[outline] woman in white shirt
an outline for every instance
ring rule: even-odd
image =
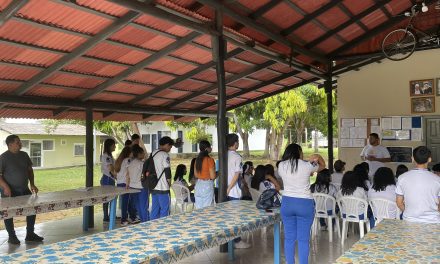
[[[101,186],[109,185],[114,186],[115,184],[114,160],[112,153],[116,149],[115,141],[110,138],[104,141],[104,148],[103,153],[101,156],[101,171],[103,175],[100,181]],[[109,203],[103,203],[103,222],[109,222]]]
[[[142,175],[143,163],[142,159],[144,158],[145,154],[143,149],[138,145],[132,145],[132,158],[127,168],[127,187],[141,191],[138,193],[134,193],[130,194],[130,201],[133,201],[134,205],[138,212],[139,216],[141,222],[145,222],[149,220],[149,210],[148,212],[149,204],[149,194],[147,190],[143,188],[141,180]]]
[[[308,263],[310,232],[314,218],[315,204],[310,189],[310,177],[313,173],[321,170],[325,168],[325,163],[322,157],[316,154],[311,157],[308,162],[303,160],[303,155],[301,146],[294,144],[290,144],[286,148],[281,161],[278,167],[278,172],[284,182],[284,187],[281,210],[281,215],[284,225],[284,251],[287,264],[294,264],[295,248],[295,244],[298,240],[299,263]]]
[[[390,201],[396,204],[396,183],[393,172],[390,168],[384,167],[380,167],[376,172],[374,176],[374,183],[372,187],[368,192],[368,200],[375,199],[385,199]],[[397,205],[394,209],[390,207],[388,212],[389,216],[394,219],[396,217],[397,209],[396,211]]]

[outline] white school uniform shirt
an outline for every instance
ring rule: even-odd
[[[141,178],[142,174],[143,163],[141,160],[137,159],[133,159],[127,167],[128,175],[130,179],[129,187],[131,188],[142,189],[143,187],[141,182]]]
[[[367,201],[367,192],[361,187],[357,187],[354,192],[350,195],[344,195],[342,194],[342,190],[339,190],[336,196],[338,200],[340,197],[347,196],[351,196],[362,199],[366,201]],[[360,215],[364,213],[364,208],[366,208],[362,205],[359,205],[358,213]],[[364,219],[366,219],[368,217],[364,215]],[[345,213],[345,211],[342,212]]]
[[[114,160],[112,156],[107,154],[108,153],[103,153],[101,156],[101,171],[103,175],[106,175],[110,177],[114,177],[110,174],[110,165],[114,165]]]
[[[425,169],[413,169],[399,176],[396,190],[396,194],[404,197],[405,209],[403,213],[403,219],[409,221],[413,222],[436,223],[440,223],[440,213],[438,210],[438,206],[440,195],[440,177],[432,173]]]
[[[242,157],[235,151],[228,150],[228,187],[234,177],[236,173],[242,174]],[[240,199],[242,197],[242,193],[239,184],[238,179],[237,181],[230,191],[227,195],[231,197]]]
[[[367,144],[363,149],[360,155],[361,157],[374,156],[377,158],[390,158],[390,154],[386,147],[385,147],[381,145],[374,146]],[[378,168],[383,167],[385,166],[383,162],[366,160],[369,166],[369,175],[370,177],[374,176],[374,175]]]
[[[331,176],[331,182],[337,186],[340,186],[342,182],[343,174],[343,173],[338,172],[334,172]]]
[[[395,205],[396,201],[396,186],[394,185],[389,185],[382,191],[377,191],[372,188],[369,189],[367,195],[368,193],[368,198],[369,200],[376,199],[385,199],[390,201],[394,203]],[[397,212],[391,208],[390,209],[392,209],[387,212],[391,218],[395,218]]]
[[[267,180],[264,180],[264,181],[260,183],[259,187],[259,191],[261,192],[265,192],[263,191],[270,189],[275,189],[275,185],[271,182]]]
[[[130,165],[131,160],[130,158],[126,158],[122,161],[121,165],[120,170],[117,174],[117,184],[125,184],[127,183],[126,179],[129,163]]]
[[[169,191],[170,187],[167,181],[166,176],[164,171],[166,168],[170,168],[170,158],[168,153],[164,151],[156,150],[151,154],[154,156],[154,160],[155,168],[157,175],[158,178],[161,177],[158,183],[154,189],[154,190],[161,191]],[[161,176],[162,172],[164,174]]]
[[[283,196],[299,198],[313,199],[310,189],[310,178],[311,174],[317,171],[319,167],[307,161],[298,160],[297,168],[294,168],[293,173],[290,160],[286,160],[279,163],[278,170],[278,174],[282,177],[284,187]]]

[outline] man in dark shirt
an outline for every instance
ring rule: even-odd
[[[1,196],[4,197],[12,197],[35,194],[38,193],[38,189],[34,183],[34,175],[32,167],[32,163],[27,153],[19,150],[21,150],[22,146],[20,139],[17,135],[11,135],[6,138],[6,142],[8,149],[7,151],[0,155],[0,188],[2,189]],[[27,233],[25,241],[30,242],[41,242],[43,238],[34,233],[34,228],[36,215],[26,216],[27,226]],[[14,229],[13,218],[4,220],[5,226],[9,236],[8,243],[18,245],[20,242],[17,237]],[[31,186],[29,190],[28,184]]]

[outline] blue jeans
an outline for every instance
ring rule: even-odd
[[[106,175],[103,175],[100,181],[101,186],[109,185],[114,186],[115,186],[115,182],[114,179]],[[107,202],[108,203],[103,203],[103,215],[104,221],[109,221],[109,203]]]
[[[198,180],[195,187],[195,208],[199,209],[202,208],[207,207],[212,205],[214,197],[214,188],[213,181],[209,180]]]
[[[168,216],[169,215],[170,207],[170,195],[169,193],[165,193],[161,194],[155,193],[156,194],[152,194],[152,205],[151,220],[152,220]]]
[[[286,262],[289,264],[295,263],[295,242],[298,241],[299,261],[302,264],[308,264],[310,233],[310,232],[313,221],[314,220],[315,204],[313,199],[298,198],[283,196],[281,208],[281,215],[284,226],[284,250]]]
[[[127,217],[129,216],[133,221],[136,217],[136,209],[134,205],[134,201],[130,201],[130,194],[127,193],[119,196],[119,199],[121,199],[121,222],[123,222],[127,221]],[[118,187],[126,187],[126,184],[122,183],[121,184],[117,184]]]
[[[149,196],[148,191],[143,188],[144,189],[135,189],[142,191],[139,193],[134,193],[130,194],[130,200],[133,201],[134,205],[138,212],[139,216],[141,222],[145,222],[149,220],[149,210],[148,212],[149,204]],[[131,188],[134,189],[136,188]]]

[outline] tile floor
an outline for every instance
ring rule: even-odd
[[[224,263],[233,264],[260,264],[273,263],[273,227],[268,227],[254,232],[252,237],[247,238],[252,245],[251,249],[239,249],[235,250],[236,259],[229,262],[227,253],[220,253],[218,247],[210,249],[187,258],[179,262],[181,264],[209,264],[213,263],[218,264]],[[49,244],[99,232],[108,229],[99,220],[103,217],[96,213],[95,220],[95,228],[85,232],[82,231],[82,217],[72,217],[59,221],[55,221],[38,224],[38,216],[35,228],[35,232],[45,238],[44,244]],[[359,238],[358,234],[349,233],[349,237],[345,244],[344,248],[341,247],[340,240],[334,232],[333,242],[328,242],[328,231],[319,231],[319,234],[312,240],[311,247],[310,263],[332,263],[343,253],[342,249],[347,250]],[[23,242],[20,246],[14,246],[7,243],[7,234],[5,230],[0,230],[0,255],[8,254],[36,247],[41,244],[28,244],[24,243],[24,238],[26,234],[25,227],[16,228],[17,237]]]

